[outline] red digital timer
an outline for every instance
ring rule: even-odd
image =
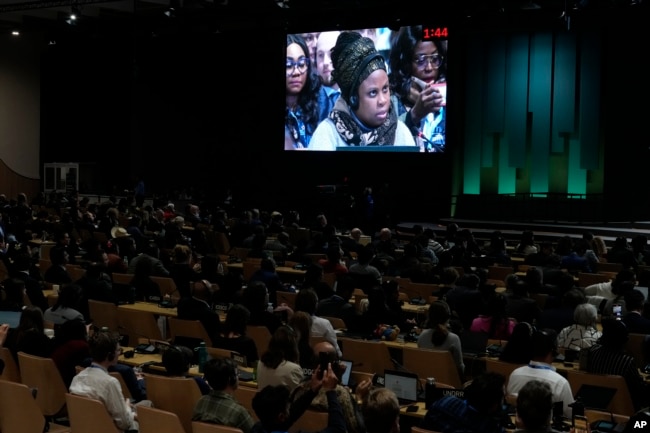
[[[423,40],[442,39],[448,39],[448,27],[423,27]]]

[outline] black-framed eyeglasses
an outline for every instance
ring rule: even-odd
[[[426,55],[422,54],[415,57],[413,61],[420,68],[424,68],[430,62],[433,67],[438,68],[442,64],[443,58],[440,54],[434,54]]]
[[[306,71],[310,64],[310,59],[305,57],[301,57],[297,60],[293,61],[295,60],[288,58],[286,60],[286,71],[287,75],[291,75],[296,68],[301,75]]]

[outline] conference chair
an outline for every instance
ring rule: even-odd
[[[157,283],[161,293],[161,296],[169,295],[173,297],[177,292],[177,288],[175,283],[173,279],[169,277],[153,276],[148,277],[154,282]]]
[[[3,380],[21,383],[20,371],[15,359],[9,349],[5,347],[0,347],[0,360],[4,361],[5,366],[1,376],[0,374],[0,380]]]
[[[322,316],[322,318],[326,319],[331,323],[332,327],[336,330],[346,329],[347,327],[343,319],[336,317],[326,316]]]
[[[65,395],[68,390],[54,361],[50,358],[45,358],[27,354],[23,352],[18,352],[18,359],[22,383],[31,388],[37,388],[36,402],[44,416],[51,418],[63,413],[66,405],[66,400]]]
[[[258,354],[263,354],[267,349],[271,338],[271,334],[266,326],[256,326],[248,325],[246,329],[246,335],[254,341],[257,348]]]
[[[238,428],[203,422],[197,421],[192,421],[192,433],[243,433],[243,431]]]
[[[0,380],[0,431],[10,433],[41,433],[45,431],[44,427],[47,423],[49,427],[48,431],[52,433],[69,433],[71,428],[48,421],[43,415],[40,408],[33,397],[30,388],[22,383]]]
[[[213,346],[213,342],[202,323],[198,320],[185,320],[174,317],[168,317],[168,324],[171,340],[175,341],[177,337],[185,337],[193,339],[199,339],[205,342],[207,346]]]
[[[409,299],[418,298],[426,300],[431,296],[433,292],[439,289],[439,284],[414,283],[410,282],[408,284],[402,285],[400,282],[400,287],[401,291],[407,295]]]
[[[462,381],[452,355],[449,351],[423,349],[403,347],[403,365],[406,370],[416,373],[420,378],[435,377],[436,381],[448,384],[458,389],[462,388]]]
[[[505,377],[505,382],[504,387],[507,388],[508,381],[509,377],[513,370],[514,370],[526,364],[520,364],[510,363],[502,361],[495,359],[485,358],[485,367],[487,372],[491,372],[500,374]]]
[[[515,273],[514,267],[508,266],[488,266],[488,279],[496,280],[505,281],[507,276]]]
[[[395,369],[388,347],[383,341],[373,341],[350,339],[346,339],[339,340],[343,354],[343,358],[353,361],[353,370],[357,371],[374,373],[375,372],[382,374],[386,369],[390,370]]]
[[[139,433],[187,433],[179,418],[175,413],[151,407],[143,406],[137,406],[137,412],[139,427]]]
[[[250,259],[246,259],[242,262],[242,266],[243,278],[244,282],[249,282],[253,274],[261,268],[261,263]]]
[[[118,331],[118,314],[117,312],[118,308],[114,303],[95,300],[88,300],[89,313],[94,325],[100,328],[105,327],[112,331]]]
[[[147,375],[145,379],[148,400],[150,400],[155,408],[175,413],[178,417],[186,432],[192,431],[191,423],[194,406],[201,397],[201,392],[198,385],[194,379],[190,378],[185,378],[169,377],[158,375]]]
[[[72,433],[123,433],[115,424],[113,419],[102,402],[98,400],[83,396],[66,393],[65,398],[68,409],[68,416]]]
[[[589,373],[581,371],[571,370],[567,370],[567,377],[574,397],[583,385],[591,385],[599,387],[612,388],[617,390],[606,410],[612,413],[628,416],[632,416],[635,412],[634,406],[625,380],[622,376],[616,375],[610,375]]]
[[[609,275],[602,274],[598,273],[591,273],[580,272],[578,275],[578,287],[584,288],[592,285],[610,281],[611,279]]]
[[[628,354],[634,357],[636,362],[637,368],[642,369],[650,362],[650,358],[646,360],[646,345],[649,344],[645,342],[646,336],[645,334],[630,333],[628,337],[628,341],[626,342],[625,349]]]
[[[113,284],[117,284],[130,285],[132,280],[134,276],[133,274],[125,273],[113,273],[111,276]]]
[[[295,301],[297,294],[297,293],[288,292],[280,291],[276,291],[277,306],[278,305],[280,305],[284,303],[288,306],[293,309],[295,309]]]
[[[412,426],[411,429],[411,433],[441,433],[439,432],[425,429],[420,427],[414,426]]]
[[[161,331],[154,314],[149,312],[117,308],[117,315],[118,327],[120,334],[127,334],[129,342],[136,342],[140,337],[156,340],[163,340]]]
[[[319,432],[327,427],[328,419],[328,412],[313,410],[315,409],[307,409],[299,419],[289,428],[288,433],[311,432]]]
[[[252,405],[252,401],[258,390],[254,388],[246,386],[238,386],[234,393],[235,398],[237,402],[241,404],[249,413],[256,423],[259,420],[254,410]]]

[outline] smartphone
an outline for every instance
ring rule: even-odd
[[[622,315],[622,308],[621,304],[614,304],[613,307],[613,313],[616,318],[617,319],[621,319]]]
[[[573,418],[573,433],[590,433],[589,424],[587,418],[584,416],[578,415],[574,415]]]
[[[318,378],[322,380],[325,371],[327,371],[330,360],[329,354],[326,352],[319,352],[319,359],[320,371],[318,374]]]

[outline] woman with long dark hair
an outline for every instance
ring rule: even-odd
[[[283,325],[278,328],[274,333],[269,343],[267,351],[261,357],[257,369],[257,376],[258,388],[261,389],[269,385],[284,385],[288,387],[290,391],[297,387],[303,380],[303,370],[299,363],[298,337],[295,331],[289,326]]]
[[[285,150],[303,149],[308,147],[311,137],[319,122],[326,117],[330,110],[332,105],[323,90],[319,79],[309,55],[310,51],[302,37],[294,34],[288,34],[286,42],[286,102],[285,125]]]
[[[396,106],[398,116],[412,131],[416,130],[422,133],[425,148],[430,151],[444,151],[445,141],[446,105],[444,96],[439,87],[446,81],[446,45],[444,41],[436,39],[424,40],[422,26],[410,26],[401,28],[391,47],[389,58],[391,68],[390,81],[392,94],[396,96],[393,101]]]
[[[461,379],[464,375],[464,365],[460,337],[449,330],[449,323],[451,316],[451,312],[448,305],[445,301],[439,300],[434,302],[430,305],[427,323],[427,329],[423,330],[419,337],[417,342],[418,348],[442,350],[451,352]]]

